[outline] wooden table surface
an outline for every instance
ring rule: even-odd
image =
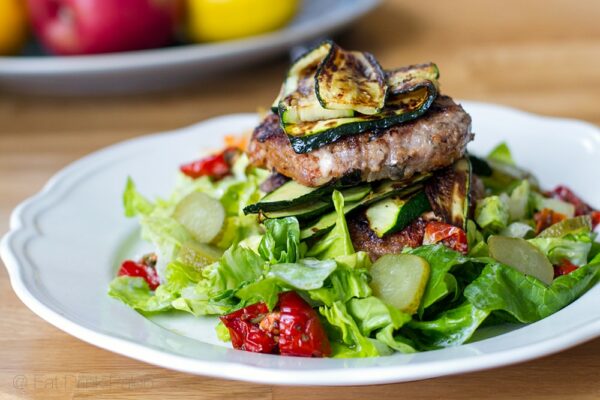
[[[582,1],[447,1],[440,0],[427,2],[389,1],[352,27],[340,40],[344,47],[372,51],[386,67],[430,60],[437,61],[442,72],[441,83],[445,92],[457,98],[496,102],[543,114],[578,118],[600,124],[600,1]],[[12,291],[5,269],[0,267],[0,399],[41,398],[131,398],[164,399],[173,397],[279,399],[341,398],[476,399],[600,399],[600,339],[546,358],[500,369],[410,383],[356,388],[310,388],[277,387],[219,380],[183,374],[144,364],[94,347],[69,336],[37,317],[18,300]],[[250,112],[269,105],[275,95],[288,61],[282,57],[248,69],[169,93],[117,98],[34,98],[0,93],[0,232],[7,231],[10,212],[20,201],[38,191],[47,179],[64,166],[90,152],[116,142],[148,133],[185,126],[212,116],[234,112]]]

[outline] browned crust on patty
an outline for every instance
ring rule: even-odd
[[[373,262],[385,254],[399,254],[406,247],[416,248],[422,244],[426,225],[427,223],[423,218],[419,218],[414,221],[404,229],[398,232],[386,235],[380,239],[373,230],[369,226],[368,221],[362,211],[358,213],[354,213],[347,217],[347,224],[352,242],[356,251],[364,251],[368,253]]]
[[[254,165],[276,171],[307,186],[319,186],[353,173],[359,172],[363,181],[373,181],[386,178],[397,179],[407,178],[417,173],[430,171],[448,166],[464,155],[467,143],[473,139],[470,116],[448,96],[438,96],[428,111],[420,118],[377,133],[370,132],[346,137],[308,153],[300,154],[294,152],[287,137],[280,126],[278,115],[268,114],[254,132],[249,147],[250,160]]]

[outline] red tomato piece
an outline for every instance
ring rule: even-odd
[[[554,276],[555,278],[559,276],[566,275],[576,270],[578,267],[570,262],[569,260],[565,259],[561,262],[561,264],[554,266]]]
[[[281,355],[312,357],[320,357],[327,356],[331,354],[330,344],[317,314],[313,308],[295,292],[290,291],[280,294],[279,299],[280,316],[279,325],[279,347]]]
[[[118,276],[123,276],[140,277],[144,279],[148,284],[150,289],[154,290],[160,285],[160,281],[157,273],[154,267],[130,260],[125,260],[122,264],[118,272]]]
[[[578,216],[588,214],[592,212],[593,208],[581,199],[571,190],[565,186],[561,185],[558,186],[550,193],[552,197],[557,198],[566,202],[570,203],[575,206],[575,215]]]
[[[592,228],[595,229],[599,224],[600,226],[600,211],[592,211],[590,215],[591,215],[592,223]]]
[[[536,226],[535,234],[538,234],[547,228],[565,219],[566,219],[566,215],[557,212],[551,209],[544,208],[540,211],[534,215],[534,219]]]
[[[180,171],[186,175],[194,179],[205,176],[208,176],[217,180],[229,175],[231,171],[231,167],[234,156],[238,154],[239,150],[236,148],[226,148],[223,152],[206,157],[181,166]]]
[[[466,254],[468,251],[468,245],[466,233],[461,228],[448,224],[436,221],[430,221],[426,226],[423,241],[423,245],[427,245],[440,243],[453,250]]]
[[[282,355],[312,357],[321,357],[331,355],[331,349],[328,339],[315,310],[295,292],[287,292],[279,294],[279,311],[270,312],[264,303],[258,303],[219,318],[228,329],[234,348],[248,351],[264,353],[278,353]]]
[[[219,318],[228,329],[231,337],[233,347],[237,349],[253,352],[264,353],[272,353],[276,351],[277,347],[276,339],[272,333],[260,328],[260,323],[269,313],[268,307],[263,303],[257,303],[244,308]]]

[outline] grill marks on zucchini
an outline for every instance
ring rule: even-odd
[[[284,126],[292,147],[296,153],[306,153],[336,141],[345,136],[372,131],[384,130],[401,123],[416,119],[425,113],[437,96],[437,91],[432,83],[413,92],[398,95],[388,100],[383,110],[379,114],[370,116],[360,116],[314,121],[302,122],[295,124],[288,124]]]
[[[439,77],[439,70],[436,64],[432,63],[425,63],[402,67],[394,70],[386,72],[386,79],[390,88],[389,90],[391,95],[395,95],[409,92],[417,85],[429,82],[437,86],[437,81]]]
[[[447,223],[461,228],[465,231],[469,210],[472,172],[470,160],[466,157],[459,160],[449,167],[435,173],[433,177],[428,183],[425,190],[434,213],[441,218]]]
[[[289,71],[281,93],[281,98],[278,102],[277,107],[284,129],[286,125],[299,123],[303,121],[315,121],[319,120],[343,117],[350,117],[355,113],[350,109],[325,109],[321,104],[317,98],[315,90],[315,82],[317,71],[320,65],[330,52],[334,45],[329,40],[321,44],[298,59],[292,66]]]
[[[410,180],[397,181],[387,180],[382,181],[375,185],[368,195],[364,196],[359,200],[352,201],[353,199],[344,195],[345,201],[344,214],[347,214],[357,209],[366,207],[394,196],[405,198],[412,196],[423,190],[424,186],[423,182],[431,176],[430,174],[425,174],[416,177]],[[325,233],[335,225],[337,214],[332,211],[305,225],[301,232],[301,239],[305,239]]]
[[[387,72],[383,71],[373,56],[368,53],[345,51],[330,41],[325,41],[302,56],[291,67],[280,93],[273,106],[279,114],[282,127],[288,136],[293,149],[298,153],[306,153],[336,141],[345,136],[371,131],[384,130],[398,124],[418,118],[430,107],[438,93],[437,79],[440,73],[434,63],[414,65]]]
[[[329,53],[321,64],[315,78],[315,89],[318,100],[324,108],[335,110],[353,110],[366,115],[374,115],[381,111],[384,106],[387,89],[387,85],[384,72],[374,56],[369,53],[342,50],[339,46],[333,45]]]

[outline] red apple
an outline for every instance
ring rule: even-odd
[[[63,55],[90,54],[136,50],[159,47],[169,44],[173,39],[181,0],[27,0],[30,15],[34,29],[39,39],[47,49],[54,53]]]

